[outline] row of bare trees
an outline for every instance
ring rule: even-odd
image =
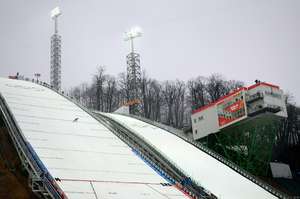
[[[223,96],[232,90],[237,88],[243,86],[243,81],[227,80],[219,74],[213,74],[208,77],[197,77],[186,82],[178,80],[172,81],[165,81],[161,82],[148,77],[145,72],[142,75],[140,86],[140,104],[141,116],[178,128],[191,127],[191,120],[190,118],[192,110],[206,105],[214,101]],[[104,112],[113,112],[128,101],[129,90],[127,84],[126,74],[122,73],[115,77],[105,73],[105,67],[99,67],[93,77],[91,84],[84,83],[71,89],[70,94],[79,102],[88,108]],[[291,102],[287,101],[288,118],[282,120],[281,126],[276,137],[276,145],[275,149],[276,159],[287,159],[286,154],[292,154],[287,152],[291,147],[300,149],[300,121],[299,117],[300,113],[300,109]],[[286,160],[296,167],[300,167],[300,162],[292,162]]]
[[[117,81],[115,77],[111,76],[112,75],[105,74],[105,71],[103,67],[99,67],[96,74],[93,77],[92,84],[83,83],[75,87],[70,90],[70,95],[83,105],[91,109],[97,110],[103,112],[112,112],[124,102],[124,96],[123,92],[124,90],[120,85],[121,81]]]
[[[190,118],[192,110],[202,107],[216,100],[225,95],[232,90],[243,86],[243,81],[227,80],[219,74],[213,74],[208,77],[197,77],[186,82],[178,80],[172,81],[165,81],[161,82],[148,77],[145,72],[142,75],[140,85],[140,99],[138,99],[140,103],[141,116],[178,128],[191,127],[191,120]],[[88,108],[104,112],[113,112],[129,100],[129,92],[128,83],[126,78],[126,74],[122,73],[115,77],[107,74],[104,67],[99,67],[93,77],[91,84],[84,83],[71,89],[70,94],[79,102]],[[290,99],[287,103],[288,118],[283,119],[279,129],[276,135],[276,143],[274,149],[274,159],[290,164],[292,168],[300,168],[300,161],[297,157],[300,151],[300,109],[293,104]]]
[[[228,81],[218,74],[213,74],[208,77],[198,77],[187,82],[178,80],[172,81],[165,81],[161,82],[148,77],[144,71],[143,73],[140,85],[140,99],[141,115],[152,120],[161,122],[179,128],[190,124],[190,120],[191,108],[198,108],[216,100],[227,93],[231,90],[243,85],[242,82],[232,80]],[[70,94],[72,96],[79,102],[89,108],[104,112],[112,112],[127,102],[129,93],[127,83],[126,76],[123,72],[116,77],[106,74],[105,67],[99,67],[93,77],[92,83],[90,84],[84,83],[71,89]]]

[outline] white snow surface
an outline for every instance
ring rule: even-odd
[[[104,126],[91,116],[75,104],[64,97],[47,88],[30,82],[0,78],[0,90],[15,118],[26,140],[30,143],[40,159],[53,177],[61,179],[61,182],[57,182],[69,198],[74,199],[92,199],[96,198],[115,199],[125,199],[129,198],[146,199],[181,199],[187,197],[173,186],[163,186],[159,184],[168,182],[165,180],[133,153],[131,149]]]
[[[173,134],[157,127],[139,120],[127,116],[115,114],[105,114],[128,127],[155,147],[169,160],[175,164],[199,184],[214,194],[219,198],[224,199],[252,199],[256,198],[263,199],[271,199],[278,198],[225,165],[214,158]]]

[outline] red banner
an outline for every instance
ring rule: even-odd
[[[227,124],[231,123],[240,118],[244,116],[245,116],[245,103],[243,95],[243,93],[242,91],[232,96],[231,96],[228,98],[226,98],[221,102],[217,105],[218,115],[219,126],[223,126]]]

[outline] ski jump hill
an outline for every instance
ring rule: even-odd
[[[259,198],[263,199],[286,198],[283,194],[255,178],[232,163],[228,162],[204,147],[182,137],[169,129],[141,118],[116,114],[93,112],[83,107],[61,92],[55,91],[46,83],[33,83],[28,81],[0,78],[0,111],[3,122],[2,133],[6,132],[10,145],[15,153],[15,157],[20,163],[18,167],[21,172],[17,175],[17,179],[26,178],[20,184],[26,184],[25,188],[37,198],[82,199],[125,199],[129,198],[146,199],[220,198],[225,199],[248,199]],[[14,190],[15,184],[8,187],[7,190]],[[1,157],[5,157],[4,150],[0,150]],[[0,175],[0,185],[5,183],[2,179]],[[11,161],[7,158],[8,166]]]

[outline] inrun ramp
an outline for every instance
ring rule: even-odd
[[[226,199],[255,199],[253,198],[269,199],[278,198],[258,185],[235,171],[226,165],[177,136],[165,130],[150,124],[131,117],[117,114],[104,114],[112,118],[133,131],[158,149],[159,149],[162,155],[163,155],[181,169],[195,181],[200,185],[211,192],[219,198]]]
[[[25,81],[0,78],[0,92],[3,97],[7,107],[6,108],[10,112],[19,132],[13,132],[13,134],[19,134],[24,143],[22,151],[29,152],[28,156],[33,157],[34,161],[42,168],[39,174],[41,178],[46,176],[56,186],[62,197],[74,199],[124,199],[128,198],[147,199],[178,199],[187,198],[187,196],[173,186],[169,186],[168,181],[158,174],[139,157],[135,154],[131,148],[124,143],[115,135],[102,124],[81,108],[63,96],[44,86]]]

